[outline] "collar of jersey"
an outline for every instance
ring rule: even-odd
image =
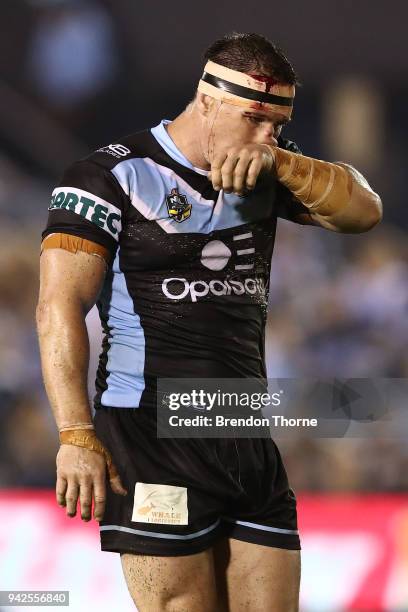
[[[186,158],[176,146],[167,131],[165,126],[172,122],[169,120],[162,120],[160,124],[152,128],[151,127],[151,132],[160,145],[170,157],[180,164],[204,176],[208,176],[209,172],[193,166],[190,161]]]

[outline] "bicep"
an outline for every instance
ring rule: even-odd
[[[50,248],[43,251],[40,260],[40,284],[39,303],[46,304],[57,301],[79,307],[87,314],[97,300],[103,285],[106,271],[106,263],[101,257],[80,251],[73,252],[60,248]]]

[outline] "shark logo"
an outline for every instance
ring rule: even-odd
[[[166,202],[168,210],[169,216],[177,222],[180,223],[186,220],[191,216],[192,208],[192,204],[189,203],[186,196],[179,193],[178,188],[173,188],[170,193],[166,198]]]

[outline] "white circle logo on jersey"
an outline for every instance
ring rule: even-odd
[[[266,305],[266,284],[263,275],[254,275],[255,261],[255,248],[253,244],[253,235],[251,231],[234,234],[232,238],[232,250],[223,242],[219,240],[211,240],[202,249],[200,260],[203,266],[212,271],[219,271],[224,269],[233,257],[233,269],[240,272],[238,276],[229,274],[224,278],[214,278],[203,280],[191,280],[179,277],[165,278],[162,283],[162,293],[171,300],[182,300],[189,297],[193,303],[209,295],[218,297],[235,295],[240,296],[245,295],[257,296],[257,299]],[[249,274],[254,277],[244,277]]]
[[[219,240],[212,240],[205,245],[201,254],[201,264],[210,270],[217,271],[224,269],[227,265],[232,253],[228,246]]]

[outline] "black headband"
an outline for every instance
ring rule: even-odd
[[[201,80],[217,88],[237,96],[259,102],[282,106],[285,106],[292,107],[294,98],[281,96],[254,90],[228,81],[215,76],[205,71],[201,79]]]

